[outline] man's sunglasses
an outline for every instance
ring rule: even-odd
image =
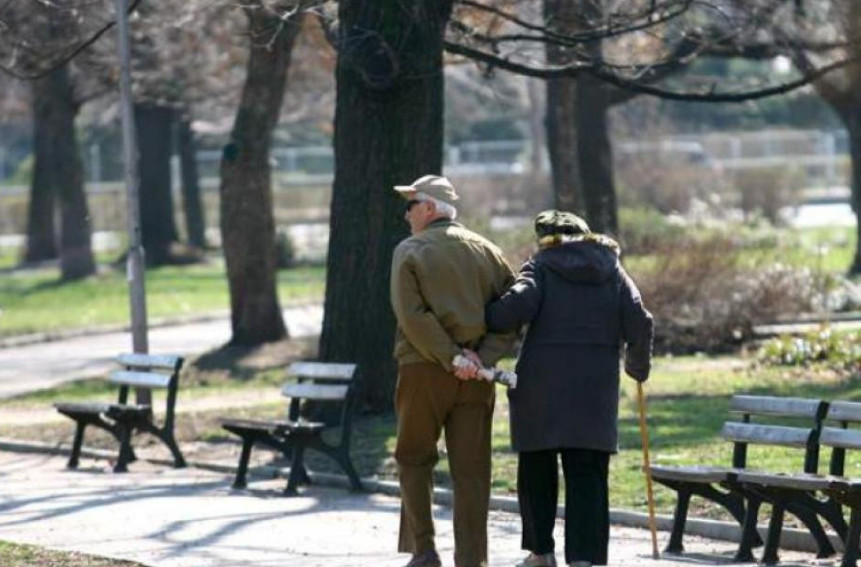
[[[407,212],[411,211],[412,208],[422,202],[421,200],[413,199],[410,200],[406,202],[406,210]]]

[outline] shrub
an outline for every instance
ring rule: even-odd
[[[777,167],[740,170],[735,173],[734,180],[735,189],[738,194],[739,204],[746,216],[761,214],[773,224],[779,224],[782,220],[780,212],[785,208],[796,204],[799,190],[804,185],[803,174],[798,169],[782,166]]]
[[[672,242],[684,237],[685,230],[683,226],[672,222],[664,215],[654,209],[644,208],[622,208],[619,212],[619,236],[624,251],[629,254],[646,254],[662,248],[668,243]]]
[[[671,352],[721,351],[733,348],[752,337],[754,325],[770,322],[781,316],[811,311],[820,288],[816,276],[806,269],[796,269],[777,264],[760,267],[745,267],[739,260],[740,248],[725,236],[717,236],[699,241],[692,239],[664,248],[633,274],[643,295],[646,306],[656,318],[656,348]]]
[[[783,336],[766,341],[757,351],[757,359],[760,363],[772,366],[809,366],[815,364],[822,364],[833,369],[856,371],[861,369],[861,332],[836,333],[826,325],[801,337]]]

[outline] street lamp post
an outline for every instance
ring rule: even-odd
[[[134,353],[148,353],[147,319],[144,274],[144,252],[142,244],[139,205],[139,189],[138,158],[132,102],[130,63],[130,49],[127,0],[115,0],[118,35],[118,51],[120,63],[120,103],[122,127],[125,178],[127,193],[127,226],[128,236],[127,275],[129,290],[132,339]],[[140,404],[151,404],[151,395],[149,390],[140,390],[136,391],[136,401]]]

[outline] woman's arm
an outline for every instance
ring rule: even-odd
[[[540,277],[540,268],[530,259],[521,268],[516,280],[512,286],[502,297],[489,303],[485,309],[485,318],[487,326],[490,331],[502,332],[518,330],[522,325],[530,322],[535,316],[540,308],[542,297]]]
[[[640,293],[634,282],[624,270],[620,268],[621,286],[622,332],[626,345],[624,366],[627,374],[640,382],[646,381],[649,376],[651,365],[651,356],[653,337],[653,317],[643,305]]]

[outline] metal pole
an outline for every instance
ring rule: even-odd
[[[142,244],[139,208],[139,188],[138,159],[132,103],[129,36],[127,6],[128,0],[116,0],[116,9],[118,36],[118,48],[120,64],[120,104],[122,124],[124,167],[127,192],[127,225],[128,237],[127,274],[129,290],[133,351],[137,353],[148,353],[146,300],[144,278],[144,252]],[[150,404],[150,390],[136,390],[136,401],[140,404]]]

